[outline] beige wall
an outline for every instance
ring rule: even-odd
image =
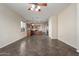
[[[21,32],[20,22],[23,18],[19,15],[13,11],[6,7],[1,4],[0,5],[0,48],[4,47],[5,46],[18,40],[26,36],[26,33],[25,32]]]
[[[58,16],[58,39],[66,43],[67,44],[68,44],[76,48],[76,43],[77,45],[76,40],[76,4],[71,4],[71,5],[64,9]]]

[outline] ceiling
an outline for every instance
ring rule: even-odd
[[[59,13],[70,4],[68,3],[48,3],[47,7],[42,6],[41,8],[41,12],[37,12],[28,10],[28,9],[31,5],[32,4],[24,3],[6,3],[5,5],[12,9],[18,13],[26,19],[23,21],[29,21],[37,23],[47,22],[48,18],[52,16],[57,15]]]

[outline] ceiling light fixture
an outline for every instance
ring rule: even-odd
[[[41,11],[41,6],[47,6],[47,3],[30,3],[32,4],[31,7],[27,10],[36,11]]]

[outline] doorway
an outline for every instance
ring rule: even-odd
[[[48,33],[47,27],[48,28],[46,25],[47,24],[37,24],[31,23],[27,23],[27,36],[40,35],[47,35]]]

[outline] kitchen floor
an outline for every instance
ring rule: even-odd
[[[40,36],[36,35],[38,36],[34,35],[36,36],[27,37],[22,39],[7,46],[1,49],[0,50],[0,56],[78,56],[79,54],[79,53],[76,52],[76,49],[60,41],[56,39],[50,39],[48,36],[44,35],[38,35]]]

